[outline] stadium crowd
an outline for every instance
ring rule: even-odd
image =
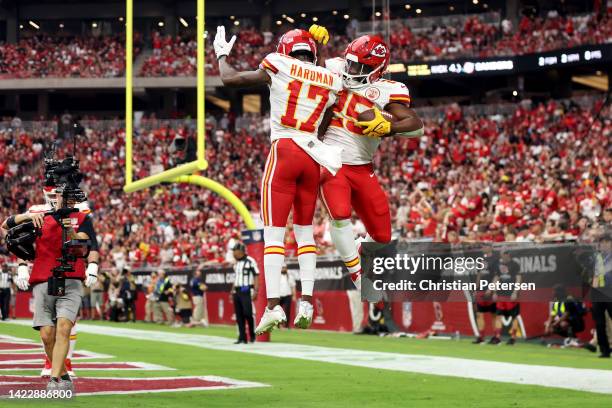
[[[6,43],[0,43],[0,78],[14,78],[18,79],[27,78],[69,77],[84,78],[117,77],[124,75],[125,61],[124,41],[121,36],[57,36],[41,35],[20,39],[16,44]],[[139,52],[140,37],[136,36],[135,47],[135,55]]]
[[[389,196],[395,230],[411,238],[452,242],[467,241],[528,241],[569,240],[588,237],[591,227],[603,221],[612,222],[612,181],[610,145],[612,126],[610,106],[604,107],[595,121],[595,112],[602,108],[599,101],[584,109],[576,103],[551,101],[535,104],[524,101],[507,114],[483,115],[467,114],[457,105],[449,106],[426,118],[426,136],[421,139],[392,138],[383,143],[375,162],[376,171]],[[81,121],[85,129],[85,136],[80,143],[81,168],[87,176],[84,187],[99,226],[98,235],[106,266],[122,271],[125,266],[182,266],[190,264],[218,264],[231,260],[231,247],[238,236],[241,223],[233,209],[211,191],[188,185],[164,185],[127,195],[122,192],[124,172],[124,132],[121,120],[102,121],[91,119]],[[247,114],[237,117],[224,113],[220,116],[207,116],[207,158],[210,166],[206,175],[226,185],[244,201],[253,213],[258,213],[259,182],[269,143],[268,121],[258,115]],[[34,127],[31,131],[22,130],[0,131],[2,148],[11,153],[0,156],[0,167],[3,171],[1,217],[27,210],[28,206],[42,202],[41,186],[42,168],[40,141],[51,135]],[[167,148],[176,137],[194,138],[194,123],[165,121],[151,116],[140,121],[136,126],[134,169],[135,179],[173,166],[173,156]],[[327,217],[320,207],[315,220],[316,239],[321,253],[333,253]],[[296,248],[292,234],[288,234],[286,245],[290,256]],[[363,225],[355,219],[355,233],[365,234]],[[58,153],[70,152],[69,142]]]
[[[588,44],[598,44],[612,42],[612,18],[608,15],[599,21],[595,14],[565,17],[552,13],[545,18],[529,18],[524,16],[515,28],[509,20],[504,20],[499,24],[487,24],[476,15],[467,19],[462,27],[439,25],[413,33],[408,26],[398,21],[394,24],[390,38],[392,61],[413,61],[474,56],[483,57],[518,55],[537,52],[542,52]],[[143,76],[195,76],[196,43],[192,38],[182,39],[168,36],[162,37],[156,34],[153,39],[153,49],[157,51],[144,64],[141,72]],[[238,38],[229,61],[240,70],[256,68],[266,54],[275,51],[277,39],[272,33],[263,33],[251,27],[236,32]],[[328,44],[320,49],[322,59],[339,56],[350,41],[349,37],[335,32]],[[208,53],[206,57],[207,75],[218,75],[218,67],[213,53]],[[205,49],[212,49],[212,36],[208,36]]]
[[[545,17],[528,18],[524,16],[515,27],[509,20],[503,20],[498,24],[486,24],[478,15],[468,18],[461,27],[450,25],[435,25],[425,30],[413,30],[399,21],[394,22],[390,41],[392,52],[392,61],[413,61],[472,56],[482,57],[505,56],[547,51],[587,44],[612,43],[612,18],[607,14],[599,20],[595,14],[564,17],[553,12]],[[117,77],[123,75],[125,54],[122,36],[53,36],[41,35],[22,39],[17,44],[0,43],[0,78],[77,77]],[[145,42],[140,34],[135,37],[135,56],[144,48],[150,49],[151,53],[143,62],[138,74],[148,77],[194,76],[196,71],[196,43],[194,35],[174,36],[153,32],[150,40]],[[235,30],[238,37],[230,61],[237,69],[251,69],[257,67],[265,55],[275,50],[278,38],[272,32],[264,32],[251,27]],[[321,48],[322,58],[340,56],[350,38],[340,33],[334,33],[328,45]],[[206,74],[218,76],[218,69],[213,52],[206,53]],[[206,50],[212,49],[212,35],[206,38]]]
[[[600,20],[594,14],[579,16],[564,17],[552,12],[545,18],[531,18],[523,16],[516,27],[508,20],[504,20],[498,25],[484,23],[477,15],[468,19],[461,28],[439,25],[414,34],[406,25],[395,26],[390,39],[393,60],[404,61],[433,60],[445,58],[472,57],[487,57],[506,56],[542,52],[588,44],[598,44],[612,42],[612,19],[608,14]]]

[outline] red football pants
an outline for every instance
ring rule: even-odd
[[[376,242],[385,243],[389,242],[391,238],[391,219],[387,196],[381,187],[374,173],[372,164],[358,165],[349,165],[345,164],[334,177],[327,169],[323,169],[321,173],[320,192],[322,200],[331,218],[335,220],[350,219],[353,209],[364,224],[368,233]]]
[[[299,225],[312,225],[317,200],[320,169],[320,165],[290,139],[284,138],[273,142],[265,166],[261,192],[261,215],[265,226],[285,227],[292,207],[293,207],[293,223]]]

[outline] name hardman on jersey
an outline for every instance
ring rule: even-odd
[[[326,109],[334,104],[336,100],[336,94],[342,90],[341,78],[336,74],[325,68],[285,55],[277,53],[271,53],[265,57],[259,67],[269,73],[272,81],[270,88],[270,100],[271,110],[270,117],[272,141],[282,138],[290,138],[302,136],[307,133],[315,135]]]
[[[330,145],[343,147],[342,156],[343,164],[357,165],[370,163],[380,143],[380,138],[364,136],[361,127],[355,123],[360,113],[375,107],[382,110],[390,103],[402,103],[409,105],[411,100],[408,88],[403,83],[385,79],[380,79],[360,89],[345,89],[338,97],[334,110],[334,117],[325,134],[324,143]],[[344,60],[340,58],[326,59],[326,67],[335,73],[340,73],[344,64]]]

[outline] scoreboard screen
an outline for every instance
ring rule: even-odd
[[[585,65],[612,62],[612,44],[599,44],[601,45],[584,46],[544,53],[537,53],[508,57],[484,58],[470,58],[451,60],[428,61],[402,64],[394,64],[394,73],[403,75],[405,73],[409,78],[420,77],[465,76],[488,75],[508,74],[533,71],[555,67]],[[400,66],[406,68],[400,70]]]

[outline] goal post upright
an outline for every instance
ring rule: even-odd
[[[133,24],[134,16],[133,12],[134,0],[126,0],[126,33],[125,90],[125,179],[124,192],[128,193],[140,190],[165,182],[170,181],[182,175],[192,174],[197,171],[205,170],[208,166],[205,156],[205,43],[204,39],[205,31],[204,17],[205,17],[204,0],[197,0],[197,11],[196,15],[197,27],[197,62],[196,113],[197,155],[196,160],[139,180],[134,181],[133,172],[133,81]]]
[[[134,132],[133,115],[133,6],[134,0],[126,0],[126,35],[125,88],[126,92],[125,101],[125,183],[123,189],[125,193],[131,193],[157,185],[163,182],[186,183],[200,186],[217,194],[229,203],[241,217],[246,227],[246,235],[250,237],[246,242],[253,250],[252,254],[263,272],[263,231],[257,229],[254,219],[243,201],[228,188],[209,178],[193,173],[207,169],[208,165],[205,155],[205,39],[204,0],[197,0],[196,24],[197,28],[197,60],[196,115],[197,151],[196,160],[138,180],[134,180],[133,169],[133,136]],[[265,285],[264,272],[258,278],[262,289],[261,297],[257,299],[257,321],[261,318],[266,303],[265,296]],[[259,341],[270,341],[270,334],[265,334],[257,337]]]

